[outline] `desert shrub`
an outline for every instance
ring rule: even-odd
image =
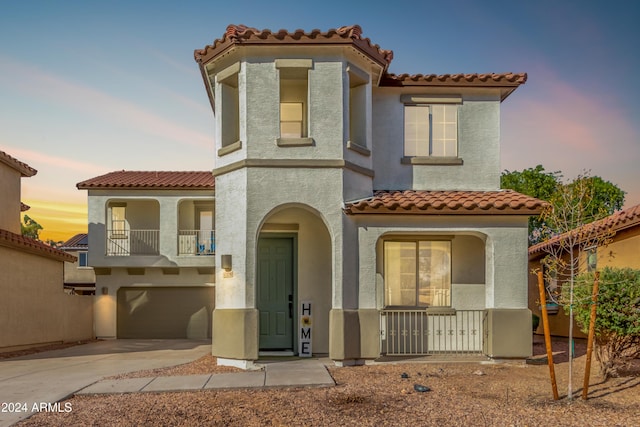
[[[631,359],[640,358],[640,271],[628,268],[614,268],[606,267],[601,271],[600,276],[595,327],[595,350],[601,373],[606,378],[618,375],[620,369]],[[590,319],[592,286],[594,282],[594,273],[584,273],[576,277],[574,289],[574,312],[577,323],[586,334],[588,331]]]

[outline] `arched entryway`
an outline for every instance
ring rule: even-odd
[[[331,235],[320,214],[308,206],[296,204],[278,207],[266,216],[259,230],[256,251],[256,305],[259,312],[259,350],[263,352],[268,351],[288,351],[294,353],[299,353],[299,338],[301,326],[311,327],[311,349],[313,353],[329,353],[329,312],[331,308],[332,268],[332,252]],[[301,325],[302,312],[301,303],[311,304],[311,317],[303,321],[306,325]]]

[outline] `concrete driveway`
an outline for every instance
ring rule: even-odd
[[[92,384],[107,376],[146,369],[152,369],[178,365],[190,362],[210,353],[211,349],[211,340],[108,340],[10,359],[0,360],[0,427],[9,426],[30,416],[37,411],[64,411],[70,409],[55,403]]]

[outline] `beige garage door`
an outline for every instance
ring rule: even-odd
[[[214,287],[123,287],[118,290],[117,301],[117,338],[158,339],[203,339],[211,337],[211,317],[214,306]]]

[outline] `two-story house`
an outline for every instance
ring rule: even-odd
[[[207,260],[215,276],[215,307],[212,318],[212,351],[219,363],[249,368],[262,352],[326,353],[339,364],[358,364],[385,354],[484,354],[496,358],[523,358],[531,355],[531,313],[527,307],[527,218],[540,212],[543,202],[511,191],[500,191],[500,105],[526,78],[526,74],[393,75],[387,71],[393,55],[362,36],[359,25],[325,31],[273,31],[230,25],[221,39],[194,52],[215,117],[215,201],[210,194],[216,242],[211,257],[191,256],[189,262]],[[97,294],[109,276],[109,296],[143,280],[151,287],[171,269],[186,262],[178,255],[179,229],[177,199],[167,205],[133,188],[91,188],[85,181],[78,188],[89,188],[90,264],[97,267]],[[134,229],[132,203],[145,203],[138,215],[148,219],[148,212],[158,212],[155,222],[144,227],[160,229],[159,238],[168,240],[155,259],[147,254],[134,266],[131,255],[114,255],[113,237]],[[111,335],[120,319],[140,305],[119,296],[110,308]],[[155,277],[132,276],[137,270],[158,269]],[[165,236],[161,225],[166,217],[172,217]],[[185,188],[177,188],[174,198],[186,197]]]
[[[213,315],[213,352],[222,363],[249,364],[262,350],[296,350],[301,302],[312,301],[312,349],[342,363],[360,363],[385,353],[406,354],[455,350],[479,351],[496,358],[526,357],[531,354],[531,314],[527,307],[527,216],[539,213],[542,202],[517,193],[500,190],[500,103],[527,79],[525,74],[392,75],[387,71],[393,55],[362,36],[359,25],[326,31],[273,31],[230,25],[223,37],[195,53],[216,119],[216,266],[231,258],[229,269],[216,269],[216,305]]]
[[[96,337],[107,338],[211,338],[211,314],[214,303],[214,260],[215,244],[213,224],[214,208],[214,181],[211,172],[160,172],[116,171],[78,183],[77,188],[88,190],[89,250],[89,265],[93,267],[96,276],[95,317]]]

